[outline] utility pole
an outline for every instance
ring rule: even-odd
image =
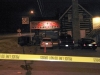
[[[80,24],[79,19],[78,6],[78,0],[72,0],[72,32],[73,38],[76,44],[78,40],[79,38],[80,40]]]

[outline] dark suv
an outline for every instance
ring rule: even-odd
[[[80,49],[86,48],[84,49],[89,48],[90,48],[94,50],[98,47],[97,46],[96,42],[92,39],[83,38],[79,40],[78,43],[78,48],[82,48]]]
[[[67,34],[68,35],[62,34],[59,36],[58,43],[59,50],[61,48],[68,48],[73,49],[74,47],[74,41],[71,36]]]

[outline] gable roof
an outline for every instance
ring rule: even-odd
[[[78,3],[79,6],[91,16],[93,15],[91,14],[84,8],[79,4]]]
[[[72,4],[64,13],[65,14],[61,14],[63,15],[59,18],[59,20],[69,11],[72,6]]]
[[[63,15],[58,19],[60,20],[68,11],[72,8],[72,4],[64,13],[65,14],[61,14]],[[92,15],[84,8],[79,4],[77,5],[80,7],[85,11],[92,17]]]

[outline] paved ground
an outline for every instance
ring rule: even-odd
[[[88,75],[88,73],[92,75],[100,75],[100,68],[99,64],[91,64],[75,63],[69,63],[55,62],[51,62],[35,61],[28,61],[26,62],[28,65],[28,70],[29,68],[28,72],[26,69],[25,62],[26,61],[15,61],[1,60],[0,63],[0,75],[64,75],[68,74],[73,75]],[[57,49],[50,50],[52,49],[47,49],[47,53],[44,53],[43,49],[39,49],[39,47],[35,47],[35,48],[32,46],[28,46],[27,48],[27,45],[24,49],[27,54],[53,54],[62,55],[60,54],[67,55],[80,55],[95,56],[100,56],[100,51],[98,47],[97,51],[93,51],[87,50],[89,51],[83,50],[81,54],[80,51],[81,50],[66,50],[62,49],[60,50],[56,48]],[[16,48],[17,52],[16,50],[15,53],[21,53],[23,52],[23,48],[22,47],[22,51],[18,51]],[[19,45],[18,49],[20,47]],[[13,50],[12,54],[14,52]]]
[[[14,61],[4,60],[0,60],[0,75],[100,75],[100,65],[98,64],[81,63],[73,63],[67,62],[69,63],[57,62],[53,62],[51,61],[52,62],[36,61],[28,61],[26,62],[28,66],[27,65],[28,71],[27,70],[25,65],[25,61]],[[83,56],[100,57],[100,48],[96,48],[98,49],[96,51],[90,50],[77,50],[61,49],[59,50],[58,48],[52,49],[47,49],[47,51],[48,52],[44,53],[44,49],[40,49],[38,45],[37,47],[31,46],[26,46],[24,47],[25,53],[30,54],[42,54],[46,55],[49,54],[56,55],[54,54],[59,55],[67,55],[67,56],[69,55],[73,56],[71,55],[78,56]],[[15,47],[17,48],[12,48],[8,49],[11,50],[8,52],[13,53],[23,53],[23,48],[19,46]]]
[[[31,75],[29,71],[26,70],[25,62],[26,61],[14,61],[4,60],[0,60],[0,75]],[[30,54],[35,54],[37,50],[36,47],[31,46],[28,46],[24,47],[24,49],[25,53]],[[19,46],[18,47],[17,49],[10,50],[10,53],[12,53],[19,54],[17,53],[22,54],[23,52],[23,48]],[[27,61],[26,63],[29,64],[31,64],[31,61]],[[30,70],[30,67],[29,68]]]

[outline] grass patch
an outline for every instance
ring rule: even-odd
[[[3,53],[8,53],[12,50],[10,49],[13,49],[18,47],[17,39],[19,38],[15,37],[10,37],[6,38],[0,38],[0,52]]]
[[[0,53],[12,53],[19,54],[23,54],[23,47],[21,47],[18,43],[18,37],[9,37],[1,38],[0,36]],[[28,53],[33,54],[37,52],[37,46],[24,46],[25,53],[27,54]],[[30,51],[32,52],[29,52]]]

